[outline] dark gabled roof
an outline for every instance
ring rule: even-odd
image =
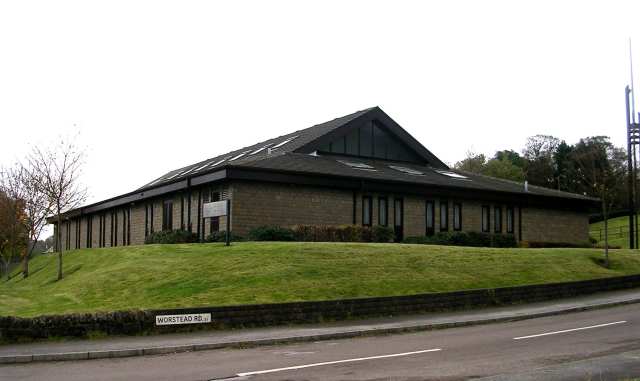
[[[194,164],[171,171],[144,185],[138,190],[142,190],[177,181],[210,172],[228,165],[237,165],[260,161],[276,154],[298,152],[309,153],[317,149],[316,147],[323,142],[333,138],[349,128],[357,127],[362,122],[375,119],[380,121],[396,136],[405,144],[418,154],[425,162],[437,167],[446,168],[448,167],[421,144],[378,107],[376,106],[323,123],[274,138],[207,159]],[[242,157],[229,161],[242,153],[246,153]]]
[[[373,107],[320,124],[271,139],[196,163],[170,172],[134,191],[66,212],[64,216],[71,217],[133,203],[215,181],[242,179],[310,183],[320,185],[355,188],[366,183],[384,185],[389,184],[400,192],[414,190],[418,193],[447,190],[442,194],[450,196],[451,192],[474,199],[479,193],[503,200],[511,199],[526,200],[533,198],[545,202],[551,198],[557,204],[582,208],[595,204],[596,198],[529,185],[525,192],[524,184],[480,175],[451,170],[441,161],[394,121],[378,107]],[[403,144],[405,148],[414,152],[420,163],[411,163],[324,153],[318,147],[369,121],[375,121],[380,123]],[[373,167],[357,169],[345,162],[361,163]],[[447,176],[442,170],[465,176],[465,178]],[[419,175],[403,172],[396,167],[409,168],[409,172],[420,172]],[[258,175],[260,171],[268,173],[266,177]],[[241,157],[236,157],[242,153],[246,154]],[[313,179],[306,179],[310,175]]]
[[[540,196],[571,199],[591,202],[597,199],[582,195],[529,185],[527,192],[523,183],[448,169],[444,169],[407,163],[401,163],[384,160],[355,157],[351,158],[339,155],[324,155],[318,156],[296,153],[285,153],[274,156],[233,166],[239,168],[247,168],[328,176],[359,178],[374,181],[403,183],[443,188],[456,188],[471,191],[482,191],[499,192],[529,196]],[[360,169],[349,166],[344,162],[360,163],[368,165],[374,169]],[[406,173],[398,169],[403,167],[422,173],[419,175]],[[447,176],[447,171],[467,178],[462,178]]]

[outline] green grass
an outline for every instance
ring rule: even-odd
[[[612,269],[605,269],[595,262],[603,256],[599,249],[503,249],[394,244],[322,243],[236,243],[231,247],[215,244],[155,245],[76,250],[64,254],[64,280],[56,281],[56,255],[40,256],[31,262],[31,276],[26,279],[17,276],[8,282],[0,281],[0,315],[29,316],[77,312],[263,303],[398,295],[578,280],[640,273],[640,255],[627,250],[612,250]]]
[[[609,245],[618,246],[625,248],[629,248],[629,239],[628,230],[629,232],[628,215],[615,218],[609,219],[608,223],[609,237]],[[597,222],[590,225],[590,235],[594,238],[598,240],[598,244],[604,245],[604,223],[602,220],[601,222]]]

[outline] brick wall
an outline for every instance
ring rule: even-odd
[[[248,182],[238,182],[233,184],[231,191],[232,203],[232,230],[237,234],[246,235],[250,229],[264,225],[271,225],[290,226],[300,224],[352,224],[352,191],[294,185]]]
[[[571,211],[535,208],[523,208],[522,215],[522,219],[523,241],[537,241],[558,242],[581,243],[588,242],[589,233],[588,235],[589,227],[588,214]]]

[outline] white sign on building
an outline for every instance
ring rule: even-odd
[[[228,214],[228,203],[227,199],[222,201],[203,203],[203,217],[206,218],[224,216]]]
[[[192,314],[170,315],[156,315],[156,325],[171,325],[186,324],[211,323],[211,313],[202,313],[200,314]]]

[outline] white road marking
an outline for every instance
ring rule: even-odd
[[[597,328],[614,325],[626,323],[628,321],[618,321],[614,322],[596,325],[571,329],[556,331],[539,334],[517,337],[513,338],[514,340],[518,340],[538,337],[558,334],[570,332],[590,329]]]
[[[384,355],[349,359],[324,362],[308,364],[303,365],[272,369],[239,373],[236,375],[239,377],[243,377],[262,374],[278,372],[301,369],[305,368],[329,365],[345,363],[352,362],[356,362],[368,360],[388,358],[406,356],[425,353],[441,351],[443,349],[437,348],[433,349],[423,350],[417,351]]]

